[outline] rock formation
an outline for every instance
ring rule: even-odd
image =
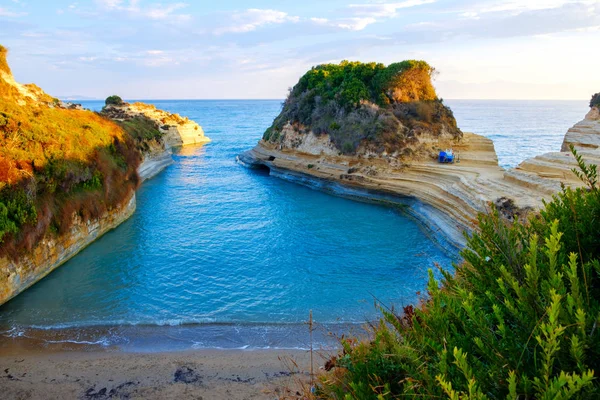
[[[444,238],[456,247],[464,245],[463,231],[472,231],[479,212],[484,212],[495,205],[506,218],[520,218],[529,210],[539,208],[543,202],[561,189],[561,184],[576,186],[581,184],[572,171],[576,164],[568,146],[573,145],[588,163],[600,164],[600,125],[598,108],[593,108],[584,121],[577,124],[568,132],[561,152],[549,153],[526,160],[514,169],[505,170],[499,166],[493,143],[490,139],[471,133],[466,133],[460,138],[437,137],[429,142],[433,151],[452,147],[460,162],[453,164],[439,164],[435,158],[436,151],[429,157],[397,158],[390,155],[345,155],[335,149],[326,134],[316,138],[311,134],[282,133],[283,138],[276,143],[263,140],[253,149],[239,156],[238,160],[248,167],[268,167],[273,175],[307,184],[314,184],[314,178],[319,181],[318,187],[327,189],[339,183],[348,188],[359,189],[361,196],[375,198],[379,194],[392,195],[395,201],[409,205],[407,212],[425,224],[432,234],[443,233]]]
[[[174,147],[197,144],[205,144],[211,141],[205,136],[202,127],[195,122],[186,117],[181,117],[180,115],[157,109],[154,105],[137,102],[132,104],[127,103],[123,103],[119,105],[108,105],[103,109],[102,113],[114,120],[121,121],[128,120],[139,116],[143,116],[156,122],[165,143],[169,147]]]

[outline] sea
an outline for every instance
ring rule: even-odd
[[[417,303],[425,295],[429,269],[438,277],[440,269],[451,270],[461,256],[440,246],[401,208],[355,201],[272,177],[265,171],[249,170],[235,162],[238,154],[253,147],[282,108],[282,100],[144,100],[161,109],[180,114],[198,122],[213,141],[208,145],[184,147],[174,153],[174,164],[139,188],[136,212],[133,217],[86,248],[76,257],[0,308],[0,352],[15,346],[16,342],[45,347],[61,344],[62,348],[99,348],[149,352],[208,348],[279,349],[335,346],[341,334],[358,334],[381,317],[381,308],[400,312],[404,306]],[[461,129],[493,138],[501,167],[514,167],[527,158],[550,151],[559,151],[566,130],[584,117],[588,109],[586,101],[523,101],[447,100]],[[104,103],[99,101],[83,101],[84,107],[99,111]]]

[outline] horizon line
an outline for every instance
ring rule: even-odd
[[[284,101],[286,98],[123,98],[124,100],[135,101]],[[525,99],[513,98],[441,98],[441,100],[452,100],[487,101],[589,101],[589,99],[575,98],[562,99],[554,98],[529,98]],[[56,96],[60,99],[71,99],[65,101],[104,101],[106,98],[88,98],[80,99],[69,96]]]

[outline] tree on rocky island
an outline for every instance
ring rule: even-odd
[[[116,95],[112,95],[112,96],[107,97],[105,101],[105,105],[107,106],[111,105],[115,105],[119,106],[124,104],[124,102],[121,97],[120,97]]]

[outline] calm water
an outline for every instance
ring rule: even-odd
[[[5,342],[16,336],[39,336],[41,331],[52,340],[138,347],[164,345],[214,347],[271,346],[288,347],[301,346],[306,338],[295,334],[312,309],[316,321],[328,327],[359,323],[378,317],[373,300],[400,307],[413,301],[425,285],[427,270],[437,264],[450,269],[452,260],[398,209],[356,202],[322,193],[243,168],[235,162],[235,155],[254,146],[280,109],[280,101],[155,101],[156,107],[188,116],[201,124],[213,142],[205,147],[184,147],[175,156],[175,164],[142,186],[138,193],[138,209],[133,217],[14,300],[0,308],[0,323]],[[530,156],[559,148],[566,129],[585,115],[586,102],[505,102],[449,101],[462,128],[493,137],[503,165],[513,165]],[[86,107],[100,108],[100,102],[85,102]]]
[[[560,151],[564,136],[568,129],[581,120],[589,110],[589,101],[540,101],[536,100],[526,101],[475,100],[448,100],[444,102],[453,109],[459,127],[464,131],[472,132],[486,136],[494,141],[500,165],[506,168],[516,166],[525,159],[551,151]]]

